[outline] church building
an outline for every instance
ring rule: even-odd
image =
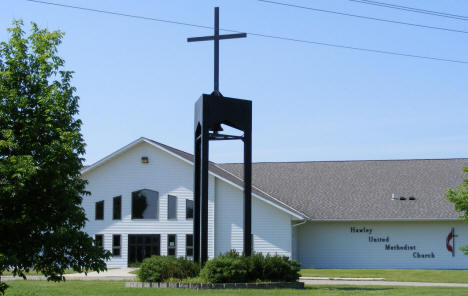
[[[423,159],[419,160],[279,162],[252,163],[252,218],[253,250],[257,252],[284,255],[297,260],[303,268],[406,268],[429,269],[468,269],[468,259],[458,247],[468,245],[468,227],[454,210],[454,205],[443,199],[446,189],[458,187],[464,179],[463,167],[468,166],[468,159]],[[108,264],[109,268],[131,266],[152,255],[165,255],[190,258],[193,254],[193,155],[146,138],[140,138],[81,171],[82,177],[88,181],[87,189],[92,195],[84,197],[82,205],[87,215],[86,232],[113,255]],[[242,164],[225,164],[209,163],[208,254],[210,258],[233,249],[243,252],[243,195]]]

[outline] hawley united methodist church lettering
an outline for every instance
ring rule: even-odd
[[[413,258],[420,259],[432,259],[436,258],[436,252],[433,251],[429,252],[422,252],[417,251],[417,246],[413,244],[409,243],[391,243],[390,235],[384,235],[380,236],[374,235],[369,235],[373,233],[374,229],[363,226],[363,227],[353,226],[349,228],[351,233],[358,234],[368,234],[368,242],[371,243],[383,243],[384,251],[413,251],[411,254]],[[452,227],[445,241],[445,246],[447,251],[451,253],[453,258],[455,255],[455,239],[458,235],[455,234],[455,228]]]

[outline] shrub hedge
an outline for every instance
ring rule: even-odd
[[[300,264],[284,256],[275,255],[273,256],[256,253],[248,257],[242,256],[235,251],[230,251],[211,260],[207,261],[201,272],[198,265],[190,260],[180,258],[155,256],[144,259],[137,273],[139,280],[143,282],[155,282],[185,280],[199,276],[203,282],[216,283],[237,283],[261,281],[282,282],[290,282],[297,281],[299,277]]]
[[[198,264],[194,263],[193,261],[182,258],[178,258],[161,256],[152,256],[152,257],[144,259],[140,266],[140,268],[137,272],[137,275],[140,281],[145,282],[160,282],[165,281],[170,278],[177,278],[182,279],[187,278],[194,277],[198,275],[200,270]]]
[[[264,281],[283,282],[292,282],[298,280],[299,276],[300,264],[292,260],[285,256],[274,255],[274,256],[259,254],[253,254],[249,257],[242,256],[234,251],[230,251],[207,262],[201,271],[200,277],[211,283],[223,283]]]
[[[238,257],[224,256],[220,256],[216,258],[208,261],[207,261],[200,274],[200,277],[211,283],[237,283],[246,282],[248,270],[247,264],[247,260],[243,260],[243,258]]]

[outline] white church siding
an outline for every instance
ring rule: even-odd
[[[468,258],[458,247],[468,245],[468,224],[458,221],[430,221],[358,222],[348,221],[346,222],[309,222],[298,227],[298,244],[299,260],[304,268],[378,268],[427,269],[468,269]],[[453,226],[455,230],[455,257],[446,249],[446,239]],[[396,250],[386,249],[386,245],[394,246],[398,245],[402,247],[408,246],[407,250]],[[384,242],[370,242],[370,236],[377,239],[382,238]],[[356,230],[368,230],[368,232],[353,232],[352,227]],[[425,259],[417,256],[422,255],[427,255]]]
[[[217,178],[216,179],[216,192],[215,215],[216,219],[215,242],[216,255],[227,252],[232,249],[243,252],[243,191]],[[275,254],[291,256],[291,243],[292,239],[291,226],[291,217],[290,215],[267,203],[256,198],[252,198],[252,232],[254,236],[253,243],[255,252]]]
[[[167,234],[176,234],[176,256],[186,256],[185,235],[193,233],[193,219],[186,219],[186,199],[193,200],[193,165],[151,145],[146,142],[142,142],[89,171],[83,173],[83,178],[88,180],[87,190],[91,192],[91,196],[85,196],[82,204],[87,214],[88,221],[85,228],[86,232],[93,236],[97,234],[104,234],[104,246],[106,250],[112,251],[112,234],[121,234],[121,256],[113,257],[108,263],[108,267],[122,267],[127,266],[128,244],[128,234],[160,234],[160,245],[161,255],[167,255]],[[159,218],[149,220],[131,220],[131,193],[141,189],[147,189],[159,191]],[[214,257],[214,177],[210,176],[209,207],[209,218],[210,222],[209,235],[209,256]],[[177,197],[177,220],[167,220],[167,198],[169,194]],[[113,197],[122,195],[122,220],[112,220],[113,208]],[[104,220],[95,220],[95,203],[104,199]],[[141,164],[141,156],[148,156],[149,163]]]
[[[252,226],[254,251],[288,256],[300,262],[303,268],[387,268],[468,269],[468,256],[464,256],[458,247],[468,245],[468,225],[457,219],[452,205],[440,199],[445,189],[460,183],[462,179],[448,182],[444,178],[459,170],[468,160],[449,160],[373,161],[368,162],[266,163],[256,164],[254,179],[257,185],[252,196]],[[141,138],[82,171],[82,177],[89,181],[87,189],[92,195],[84,197],[83,204],[88,220],[84,230],[91,236],[102,234],[105,249],[112,251],[112,235],[121,235],[121,256],[114,256],[108,263],[108,267],[125,267],[128,263],[128,243],[130,234],[160,234],[160,255],[168,255],[168,234],[176,234],[176,257],[186,256],[186,235],[193,232],[193,219],[186,219],[186,199],[193,200],[193,170],[192,155],[146,138]],[[243,252],[243,206],[242,171],[239,164],[210,165],[208,204],[209,231],[208,236],[208,254],[210,258],[233,249]],[[347,181],[350,174],[339,175],[343,167],[365,179],[376,172],[382,171],[383,165],[386,173],[393,170],[395,177],[406,176],[398,184],[406,184],[404,180],[411,180],[410,189],[400,190],[417,197],[415,201],[395,200],[386,199],[379,202],[366,203],[367,197],[388,187],[384,178],[370,190],[357,195],[354,200],[364,199],[358,208],[329,205],[328,201],[336,202],[343,193],[328,190],[331,176]],[[144,189],[153,190],[159,192],[159,214],[157,219],[131,219],[132,192]],[[168,220],[168,195],[177,197],[177,220]],[[121,220],[113,220],[113,199],[121,195]],[[447,249],[447,237],[453,227],[455,231],[455,257]],[[104,200],[104,220],[95,220],[95,204]],[[300,186],[315,188],[325,194],[315,195],[308,191],[303,192]],[[432,171],[429,181],[419,180],[421,173]],[[290,196],[292,200],[280,201],[276,196],[278,192],[283,192],[282,196]],[[316,208],[303,208],[302,204],[318,205]],[[141,160],[144,155],[150,162],[144,165]],[[358,184],[348,184],[349,188],[360,188]],[[376,205],[385,210],[369,210]],[[316,219],[307,222],[307,215]],[[339,220],[345,215],[351,215],[345,220]],[[315,169],[325,170],[319,175]],[[293,209],[288,202],[297,205]],[[410,217],[404,222],[401,217]],[[377,213],[379,217],[368,216]],[[415,163],[420,165],[414,170]]]

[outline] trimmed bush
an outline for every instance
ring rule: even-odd
[[[247,281],[250,282],[261,281],[265,281],[266,279],[264,273],[265,275],[265,257],[260,253],[253,253],[250,258],[248,257],[244,257],[244,258],[248,263],[248,272]]]
[[[218,257],[211,260],[207,261],[200,274],[200,277],[211,283],[235,283],[246,282],[247,278],[247,269],[248,271],[247,261],[242,258],[230,256],[223,255]]]
[[[179,258],[158,256],[152,256],[152,257],[144,259],[137,273],[139,280],[143,282],[161,282],[166,280],[170,278],[186,278],[193,277],[197,276],[199,272],[199,268],[197,264],[189,260],[183,258]]]
[[[200,272],[200,277],[209,282],[214,283],[236,283],[261,281],[284,282],[293,282],[298,280],[299,276],[300,265],[295,261],[291,260],[287,257],[278,255],[272,256],[269,255],[265,256],[259,253],[253,254],[249,257],[241,256],[235,250],[208,261]]]
[[[184,279],[189,278],[196,277],[198,276],[200,272],[200,268],[198,264],[193,262],[192,260],[188,260],[184,258],[179,258],[178,260],[177,258],[178,266],[177,277]]]
[[[291,260],[285,256],[281,256],[277,255],[273,256],[267,255],[264,259],[264,263],[263,267],[264,273],[263,275],[265,280],[267,280],[275,282],[279,281],[290,282],[297,281],[299,278],[300,265],[297,261]]]

